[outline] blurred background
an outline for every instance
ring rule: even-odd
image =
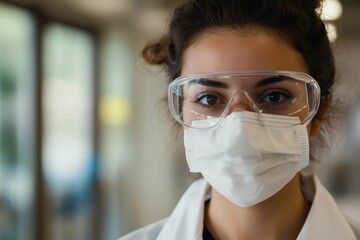
[[[0,3],[0,240],[116,239],[128,232],[169,215],[180,197],[195,176],[189,175],[184,158],[181,135],[173,125],[167,112],[166,98],[167,80],[160,68],[146,66],[139,56],[145,44],[160,37],[166,30],[172,11],[181,1],[177,0],[7,0]],[[352,109],[346,113],[345,124],[340,123],[331,126],[341,129],[340,144],[342,150],[325,157],[326,163],[320,167],[319,176],[334,196],[345,213],[360,221],[360,102],[356,103],[357,90],[353,87],[360,79],[360,0],[328,0],[324,17],[328,23],[329,35],[333,41],[338,70],[338,82],[335,100],[351,103]],[[329,143],[335,143],[335,136],[328,134]]]

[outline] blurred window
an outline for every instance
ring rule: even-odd
[[[34,123],[34,114],[35,63],[34,20],[32,15],[21,9],[0,3],[0,122],[0,239],[31,239],[33,226],[34,180],[34,150],[35,146]]]
[[[43,143],[42,152],[45,178],[52,204],[49,208],[49,233],[52,239],[91,239],[92,230],[93,190],[93,183],[95,179],[96,161],[93,143],[94,130],[93,125],[94,104],[93,93],[93,86],[94,82],[93,69],[94,50],[92,37],[86,32],[79,29],[54,23],[46,25],[43,35],[43,44],[44,75],[42,104],[43,108]]]
[[[116,28],[103,32],[101,36],[95,35],[94,31],[78,27],[64,15],[57,20],[50,14],[45,17],[37,11],[40,5],[34,4],[35,12],[19,1],[15,5],[9,2],[0,4],[0,240],[87,239],[115,239],[125,233],[131,224],[132,213],[128,211],[128,195],[124,194],[124,186],[118,187],[119,183],[124,183],[129,173],[128,166],[133,162],[135,141],[132,134],[134,77],[132,73],[134,44],[127,31]],[[63,20],[69,24],[59,23]],[[101,156],[101,170],[99,165]]]
[[[0,203],[0,239],[8,240],[27,239],[95,239],[96,207],[96,182],[97,164],[95,138],[95,114],[94,63],[95,47],[94,38],[91,33],[81,29],[43,19],[27,10],[8,4],[0,3]],[[41,148],[41,154],[35,152]],[[39,205],[36,201],[40,201],[44,205]],[[41,91],[41,96],[34,95]],[[37,125],[39,119],[42,125]],[[36,23],[43,22],[41,26]]]
[[[101,61],[101,73],[100,80],[101,90],[99,94],[99,152],[101,160],[101,169],[99,172],[99,181],[101,182],[102,204],[102,212],[103,216],[102,227],[103,231],[101,239],[116,239],[120,236],[124,235],[131,220],[132,215],[128,211],[129,207],[126,203],[129,194],[124,192],[125,181],[127,181],[126,174],[129,174],[129,167],[134,157],[134,142],[131,125],[133,118],[133,91],[134,77],[131,70],[135,61],[132,50],[133,46],[126,31],[114,28],[103,34],[100,43]]]

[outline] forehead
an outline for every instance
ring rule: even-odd
[[[233,29],[227,29],[223,28],[205,32],[198,36],[192,44],[184,51],[183,64],[181,75],[200,73],[206,73],[220,71],[262,70],[271,70],[294,71],[303,72],[307,73],[306,63],[300,53],[294,50],[289,44],[274,33],[260,28],[247,29],[246,31]]]

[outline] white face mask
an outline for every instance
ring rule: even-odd
[[[295,175],[299,171],[309,164],[309,149],[307,129],[305,125],[300,125],[299,117],[292,117],[264,114],[260,115],[252,112],[235,112],[226,117],[219,125],[213,128],[206,129],[186,128],[184,135],[184,140],[187,161],[191,172],[200,172],[213,188],[229,200],[242,207],[249,207],[263,201],[272,196],[285,186]],[[210,126],[212,119],[195,121],[192,126]]]

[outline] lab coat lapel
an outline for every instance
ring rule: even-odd
[[[353,240],[357,240],[353,232],[346,219],[337,206],[334,200],[330,194],[322,185],[316,176],[314,176],[315,189],[316,189],[311,208],[307,218],[304,225],[297,238],[297,240],[316,240],[320,239],[335,240],[340,239]]]

